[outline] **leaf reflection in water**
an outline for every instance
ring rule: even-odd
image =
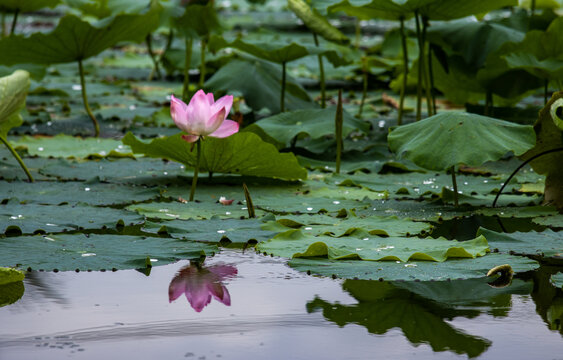
[[[230,295],[226,287],[222,282],[227,279],[236,275],[237,271],[236,267],[228,265],[216,265],[205,267],[198,264],[190,264],[179,271],[172,280],[169,286],[169,302],[176,300],[181,294],[185,294],[188,301],[192,307],[196,312],[200,312],[211,302],[212,297],[229,307],[231,303]]]

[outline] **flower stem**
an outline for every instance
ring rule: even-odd
[[[84,76],[84,71],[82,62],[82,58],[78,60],[79,68],[79,72],[81,84],[81,89],[84,107],[88,115],[92,121],[94,126],[95,132],[95,137],[99,137],[100,131],[99,125],[97,120],[95,116],[93,114],[90,108],[87,97],[86,86]]]
[[[191,65],[192,45],[192,38],[186,36],[185,43],[185,54],[184,75],[183,90],[182,95],[182,99],[185,103],[190,99],[189,88],[189,70]]]
[[[325,77],[323,60],[323,56],[319,53],[318,58],[320,76],[320,80],[321,100],[321,108],[326,108],[326,88]],[[319,43],[317,34],[313,33],[315,45],[319,48]]]
[[[402,125],[402,120],[404,109],[404,103],[406,91],[408,76],[408,59],[407,40],[406,35],[404,29],[404,20],[402,17],[400,20],[400,30],[402,43],[403,61],[404,68],[403,75],[403,85],[401,89],[400,96],[400,102],[399,106],[398,113],[397,125]]]
[[[286,62],[282,62],[282,80],[281,87],[280,106],[280,110],[281,112],[285,112],[285,97],[286,77]]]
[[[452,179],[454,194],[454,203],[457,208],[459,206],[458,197],[458,190],[455,172],[455,165],[451,167],[451,171]]]
[[[0,135],[0,140],[5,144],[12,154],[16,159],[26,174],[30,182],[34,182],[34,180],[30,172],[19,155],[6,139],[5,139],[1,136]]]
[[[189,201],[194,201],[195,190],[196,190],[198,176],[200,163],[201,149],[201,138],[196,141],[196,164],[194,169],[194,173],[192,181],[191,189],[190,194]]]

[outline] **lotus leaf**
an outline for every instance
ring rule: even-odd
[[[443,238],[437,239],[404,238],[394,237],[383,238],[373,237],[362,239],[348,236],[337,238],[325,236],[315,236],[309,235],[300,230],[288,230],[263,243],[257,244],[257,250],[268,253],[289,258],[312,257],[317,257],[340,260],[349,259],[380,261],[396,261],[405,262],[413,260],[420,260],[442,262],[449,258],[473,258],[485,255],[488,251],[488,244],[486,239],[482,236],[469,241],[460,242],[447,240]]]
[[[260,127],[270,136],[287,146],[296,137],[308,135],[312,138],[318,138],[335,134],[335,121],[336,107],[331,107],[324,109],[309,109],[299,110],[281,113],[258,121],[255,124]],[[342,133],[343,137],[348,136],[353,130],[359,130],[365,133],[369,129],[369,124],[353,117],[344,111]]]
[[[183,259],[196,259],[201,256],[212,255],[218,248],[214,245],[199,243],[185,240],[153,237],[119,235],[75,234],[58,234],[60,235],[12,237],[0,239],[0,244],[3,250],[0,256],[0,265],[6,265],[17,266],[24,269],[71,271],[101,270],[145,268],[149,265],[157,266],[171,263]]]
[[[490,253],[485,256],[469,259],[449,259],[443,262],[419,261],[414,261],[406,263],[397,263],[392,261],[382,262],[347,260],[316,259],[294,258],[288,262],[290,266],[298,270],[324,276],[333,276],[338,278],[374,280],[383,279],[389,281],[402,280],[411,281],[416,280],[423,281],[457,279],[484,278],[489,269],[502,264],[510,264],[515,273],[530,271],[539,268],[539,263],[525,257],[502,254]]]
[[[93,207],[80,204],[76,206],[62,205],[58,206],[52,205],[25,204],[26,205],[10,203],[0,206],[0,233],[12,232],[16,231],[25,234],[31,234],[37,232],[52,233],[70,230],[87,229],[98,229],[104,227],[114,228],[119,225],[125,225],[143,223],[143,218],[133,213],[118,209],[108,208]]]
[[[202,143],[200,170],[215,173],[226,173],[277,178],[292,180],[304,179],[308,176],[306,170],[300,166],[294,155],[290,153],[279,153],[274,146],[261,140],[257,135],[247,132],[242,132],[223,139],[207,137]],[[130,146],[134,153],[143,154],[150,157],[163,158],[179,162],[191,167],[195,162],[196,154],[190,150],[190,144],[183,140],[180,134],[164,138],[155,139],[149,143],[142,142],[129,132],[123,139],[123,143]]]
[[[524,232],[500,233],[483,228],[478,229],[478,235],[486,236],[489,242],[491,249],[497,249],[501,252],[534,257],[544,259],[559,259],[563,258],[563,245],[561,241],[561,234],[548,229],[542,232]]]
[[[535,144],[535,137],[532,127],[512,123],[483,116],[461,112],[444,112],[414,123],[399,127],[391,131],[388,137],[390,149],[401,157],[406,157],[417,165],[430,170],[442,171],[457,165],[479,166],[488,161],[498,160],[508,152],[511,151],[520,156]]]

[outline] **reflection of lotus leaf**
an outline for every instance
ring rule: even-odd
[[[418,297],[413,297],[411,292],[376,281],[346,281],[343,285],[344,289],[348,291],[355,297],[354,289],[361,289],[360,302],[355,305],[349,305],[333,304],[317,298],[307,304],[308,311],[322,310],[325,318],[336,323],[341,326],[348,324],[357,324],[365,327],[370,333],[383,334],[396,327],[400,328],[407,339],[412,343],[416,345],[423,343],[429,344],[434,351],[452,351],[458,354],[466,354],[470,357],[474,357],[483,353],[491,344],[488,340],[464,333],[447,323],[444,319],[460,316],[472,318],[480,314],[478,310],[458,310]],[[380,290],[385,292],[378,296]]]

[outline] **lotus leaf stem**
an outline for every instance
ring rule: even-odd
[[[419,49],[418,65],[417,84],[417,94],[416,117],[416,121],[421,120],[421,112],[422,90],[422,76],[423,68],[421,60],[423,57],[423,50],[421,36],[420,23],[419,19],[418,12],[415,11],[416,31]]]
[[[198,87],[203,88],[205,80],[206,70],[205,58],[206,54],[206,52],[205,54],[207,42],[205,39],[201,39],[201,44],[200,42],[201,50],[201,54],[200,63],[201,61],[200,68],[200,75]]]
[[[199,170],[201,153],[201,138],[196,141],[196,162],[194,170],[194,174],[192,179],[192,183],[190,193],[189,200],[190,202],[194,201],[194,197],[197,184]]]
[[[15,34],[15,30],[19,13],[19,9],[17,9],[14,14],[13,20],[12,22],[10,35],[14,35]]]
[[[434,80],[432,64],[432,48],[429,44],[428,53],[428,71],[429,77],[430,91],[432,110],[432,115],[436,115],[437,113],[436,98],[435,93]]]
[[[427,116],[433,116],[433,107],[432,109],[433,103],[431,93],[431,82],[429,74],[430,72],[430,64],[426,67],[426,49],[427,45],[426,37],[428,24],[428,20],[426,17],[422,17],[422,28],[421,39],[422,51],[421,55],[424,80],[424,85],[426,94],[427,110]]]
[[[145,41],[147,46],[147,51],[153,62],[154,66],[154,67],[149,76],[149,80],[152,80],[153,76],[155,72],[158,79],[162,77],[159,66],[159,62],[153,51],[152,46],[152,36],[150,32],[146,37]]]
[[[342,93],[342,89],[339,89],[338,97],[338,101],[335,118],[335,135],[337,148],[336,151],[336,174],[340,174],[340,169],[341,161],[343,146],[343,130],[342,132],[343,124],[343,116]]]
[[[81,90],[83,101],[84,106],[87,113],[93,123],[95,132],[95,137],[99,137],[100,133],[100,130],[98,122],[96,118],[92,112],[88,102],[86,89],[86,85],[84,75],[84,71],[82,61],[82,59],[79,59],[78,62],[79,68],[79,72],[81,84]]]
[[[487,91],[486,93],[486,97],[484,113],[487,116],[492,116],[493,114],[493,109],[494,105],[493,102],[493,96],[491,91]]]
[[[360,48],[361,36],[361,23],[359,18],[356,18],[355,25],[355,48],[358,49]]]
[[[280,106],[280,110],[281,112],[285,112],[285,98],[286,78],[286,61],[282,62],[282,78],[281,87]]]
[[[362,96],[360,104],[358,111],[357,117],[361,117],[363,110],[363,109],[367,95],[368,82],[367,65],[367,60],[364,56],[362,59],[362,69],[363,87]]]
[[[26,174],[30,182],[34,182],[34,180],[29,170],[19,155],[7,140],[8,139],[4,139],[4,137],[0,136],[0,140],[4,143],[9,150],[16,159]]]
[[[184,74],[184,78],[182,95],[182,99],[185,103],[190,99],[189,89],[189,70],[191,65],[192,45],[193,41],[191,37],[186,37],[185,42],[185,53]]]
[[[547,104],[548,100],[548,90],[549,80],[547,79],[545,79],[544,84],[544,107]]]
[[[243,181],[243,189],[246,201],[247,209],[249,217],[250,218],[254,218],[256,217],[255,213],[255,209],[247,186]]]
[[[451,167],[451,171],[453,187],[454,195],[454,204],[457,208],[459,206],[458,195],[458,190],[455,172],[455,165]]]
[[[554,152],[558,152],[563,151],[563,147],[559,147],[561,148],[556,148],[544,151],[531,157],[518,166],[510,175],[506,181],[504,182],[496,196],[492,204],[493,209],[496,205],[497,201],[501,194],[504,189],[510,181],[517,173],[517,172],[530,162],[540,157]]]
[[[323,59],[323,54],[318,54],[319,72],[320,72],[319,76],[321,95],[321,108],[326,108],[326,88],[325,77]],[[313,33],[315,45],[319,48],[319,43],[317,34]]]
[[[403,84],[401,88],[397,123],[399,126],[402,125],[402,120],[404,109],[404,103],[405,97],[408,78],[408,59],[407,40],[406,35],[404,29],[404,18],[400,18],[400,30],[402,47],[404,71],[403,72]]]

